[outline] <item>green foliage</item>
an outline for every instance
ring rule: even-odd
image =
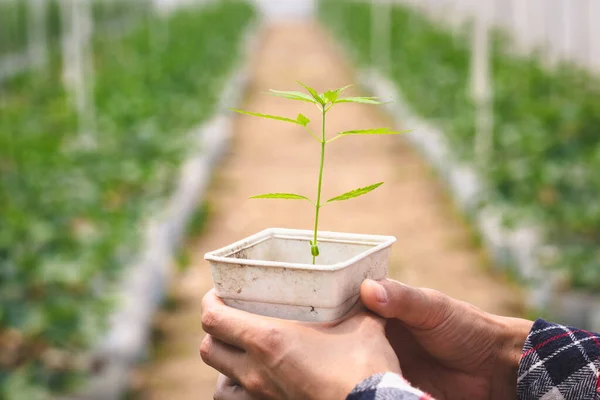
[[[303,126],[305,127],[310,123],[310,119],[307,118],[307,117],[300,113],[297,117],[297,122]]]
[[[306,89],[315,101],[322,105],[325,105],[327,101],[320,95],[318,94],[316,90],[300,82],[297,82]]]
[[[0,56],[24,49],[27,42],[27,24],[28,12],[26,2],[19,0],[14,0],[10,1],[0,1]]]
[[[334,103],[336,101],[339,95],[339,94],[338,90],[330,90],[325,92],[321,95],[327,102]]]
[[[15,53],[25,52],[28,44],[28,30],[31,23],[32,14],[27,1],[23,0],[0,0],[0,56]],[[150,0],[135,0],[131,1],[113,0],[91,0],[91,12],[95,30],[110,29],[112,25],[120,21],[131,23],[137,18],[146,14],[151,7]],[[60,0],[43,0],[46,10],[45,22],[46,34],[49,46],[56,44],[62,31],[62,24],[65,22],[61,20]]]
[[[380,182],[366,187],[355,189],[353,190],[327,200],[327,203],[337,201],[342,201],[358,197],[368,193],[376,189],[381,186],[385,182]]]
[[[236,109],[230,109],[236,112],[242,114],[259,117],[267,119],[271,119],[300,125],[305,126],[311,121],[307,117],[302,114],[298,114],[298,116],[296,120],[284,117],[270,115],[252,112],[245,111]]]
[[[304,196],[286,193],[273,193],[254,196],[253,199],[276,199],[307,200],[315,206],[315,220],[312,240],[310,249],[314,265],[320,253],[318,245],[318,225],[320,208],[324,205],[321,201],[322,183],[325,149],[325,145],[336,139],[348,135],[398,134],[403,132],[392,131],[388,128],[384,128],[348,131],[340,133],[332,138],[327,140],[325,128],[326,115],[335,104],[350,102],[369,104],[382,104],[373,97],[354,97],[339,99],[339,94],[354,85],[348,85],[341,88],[329,90],[321,94],[314,89],[298,81],[298,83],[307,90],[310,96],[304,93],[297,92],[270,90],[271,94],[288,99],[308,102],[316,104],[322,114],[321,124],[322,128],[321,137],[317,137],[308,127],[310,120],[302,114],[298,115],[297,120],[281,117],[233,109],[231,110],[239,113],[303,125],[307,130],[321,145],[321,157],[317,189],[317,200],[313,201]],[[354,190],[328,200],[326,203],[351,199],[365,194],[384,184],[381,182],[370,186]]]
[[[372,104],[376,105],[383,104],[375,99],[377,98],[371,97],[349,97],[345,98],[341,98],[336,100],[335,103],[353,103]]]
[[[282,91],[274,90],[270,89],[270,94],[278,97],[282,97],[288,99],[302,101],[311,103],[316,104],[317,102],[310,96],[304,93],[293,91]]]
[[[96,124],[96,146],[88,149],[78,146],[77,114],[61,84],[61,64],[53,51],[50,69],[42,74],[26,73],[5,83],[0,99],[0,298],[0,398],[18,398],[17,393],[44,393],[68,390],[87,375],[87,368],[76,357],[89,351],[104,333],[107,314],[116,306],[111,295],[124,269],[137,253],[144,220],[161,208],[175,181],[180,164],[189,152],[196,150],[186,132],[213,113],[227,74],[237,60],[244,30],[254,14],[251,6],[241,1],[227,1],[196,10],[188,9],[171,15],[166,19],[150,19],[119,40],[98,39],[94,44]],[[166,22],[170,27],[159,47],[152,39]]]
[[[142,15],[148,11],[153,6],[150,0],[130,0],[126,1],[120,0],[92,0],[91,5],[91,11],[93,20],[95,25],[109,24],[112,22],[120,20],[132,19],[137,15]]]
[[[188,222],[186,229],[186,237],[193,237],[201,235],[205,230],[207,226],[207,223],[213,211],[213,209],[210,202],[206,201],[198,207],[193,214]]]
[[[189,267],[191,262],[190,251],[185,247],[183,247],[178,249],[176,254],[174,258],[174,263],[178,271],[184,271]]]
[[[398,131],[394,131],[389,128],[377,128],[375,129],[353,130],[341,132],[339,135],[392,135],[405,133],[410,132],[410,130]]]
[[[341,132],[336,136],[328,140],[327,139],[327,144],[343,136],[354,135],[394,135],[406,133],[413,131],[411,130],[394,131],[389,128],[374,128],[376,129],[353,130]]]
[[[295,194],[285,193],[269,193],[271,194],[266,194],[254,196],[251,197],[251,199],[278,199],[299,200],[306,200],[312,203],[312,201],[308,198],[304,196]]]
[[[327,91],[321,95],[320,96],[326,100],[328,102],[332,103],[332,104],[336,103],[337,100],[340,94],[347,89],[353,86],[354,85],[348,85],[346,86],[338,89],[332,90]]]
[[[492,65],[494,126],[493,153],[486,169],[481,171],[490,190],[487,201],[507,209],[507,219],[532,222],[544,229],[548,243],[557,248],[559,252],[543,261],[550,267],[568,268],[573,286],[600,292],[600,201],[600,134],[600,78],[572,65],[563,64],[551,69],[545,67],[537,55],[523,56],[513,53],[510,42],[497,31],[493,35]],[[391,48],[390,78],[400,87],[405,98],[418,113],[442,128],[454,152],[459,158],[470,162],[474,160],[475,110],[469,95],[470,79],[470,40],[467,29],[454,34],[445,26],[408,7],[396,5],[391,8],[391,37],[395,39]],[[343,2],[332,0],[320,0],[320,15],[338,37],[344,39],[359,63],[368,63],[371,57],[371,5],[367,2]]]

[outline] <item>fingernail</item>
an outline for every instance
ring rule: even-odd
[[[370,279],[370,283],[373,288],[375,292],[376,300],[380,303],[385,303],[388,301],[388,297],[387,292],[384,287],[375,281],[371,280]]]

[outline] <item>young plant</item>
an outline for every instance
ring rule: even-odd
[[[303,126],[320,144],[321,149],[320,163],[317,188],[316,202],[303,195],[288,193],[271,193],[250,197],[254,199],[274,199],[305,200],[313,204],[315,211],[313,238],[310,242],[313,265],[316,263],[316,259],[319,255],[318,238],[318,229],[320,209],[325,205],[332,202],[346,200],[358,197],[374,190],[384,183],[380,182],[371,185],[353,190],[332,198],[322,203],[321,198],[326,145],[344,136],[353,135],[387,135],[404,133],[409,131],[395,131],[385,128],[354,130],[340,132],[328,139],[325,130],[327,113],[332,109],[334,105],[345,103],[357,103],[378,105],[383,104],[374,97],[340,97],[341,93],[353,85],[320,93],[314,89],[302,83],[298,82],[308,93],[293,91],[286,91],[270,90],[270,94],[287,99],[315,104],[321,113],[321,136],[316,135],[309,127],[310,119],[300,113],[295,119],[234,109],[232,111],[247,115],[276,120]]]

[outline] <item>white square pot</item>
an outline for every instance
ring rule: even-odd
[[[328,232],[318,232],[320,255],[317,259],[317,265],[313,265],[310,248],[313,231],[276,228],[271,228],[220,249],[207,253],[204,258],[210,262],[216,294],[229,306],[257,314],[286,319],[320,322],[336,320],[344,315],[358,300],[361,282],[366,279],[380,280],[387,276],[391,246],[396,241],[396,237]]]

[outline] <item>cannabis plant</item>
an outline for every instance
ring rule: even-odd
[[[357,103],[377,105],[382,104],[376,97],[339,97],[342,93],[352,85],[341,88],[319,93],[314,89],[304,84],[297,82],[308,92],[270,90],[270,94],[287,99],[311,103],[317,107],[321,114],[321,135],[317,135],[309,126],[311,121],[304,114],[299,114],[295,119],[234,109],[231,110],[239,113],[264,118],[271,119],[299,125],[305,128],[320,144],[321,149],[316,202],[303,195],[288,193],[271,193],[250,197],[254,199],[274,199],[305,200],[311,203],[315,209],[315,213],[313,239],[310,241],[313,264],[317,263],[315,259],[319,256],[318,237],[318,229],[320,210],[323,206],[331,202],[347,200],[361,196],[378,188],[383,182],[377,183],[350,191],[322,202],[321,196],[326,145],[344,136],[353,135],[386,135],[403,133],[408,131],[394,131],[388,128],[383,128],[345,131],[328,138],[325,129],[327,115],[335,105],[346,103]]]

